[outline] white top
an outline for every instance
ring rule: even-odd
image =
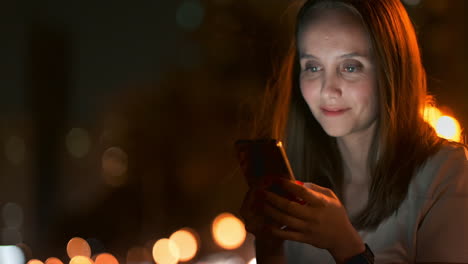
[[[398,211],[379,225],[376,230],[368,232],[364,231],[358,231],[364,242],[368,244],[375,256],[375,263],[404,263],[427,262],[449,262],[468,263],[468,150],[460,145],[446,144],[424,164],[410,184],[407,197],[401,205]],[[285,246],[286,257],[288,263],[334,263],[334,259],[327,250],[320,249],[309,245],[291,241],[286,241]],[[362,201],[357,201],[356,204],[362,204]]]

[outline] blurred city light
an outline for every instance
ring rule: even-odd
[[[102,174],[106,183],[112,186],[117,187],[123,185],[126,181],[127,172],[128,166],[128,157],[126,153],[121,148],[117,147],[110,147],[103,153],[102,160]]]
[[[63,263],[60,259],[53,257],[48,258],[45,262],[45,264],[63,264]]]
[[[222,213],[215,218],[212,225],[212,234],[215,241],[219,246],[225,249],[231,250],[237,248],[242,245],[246,237],[246,233],[245,228],[243,222],[233,215],[229,213]]]
[[[182,2],[177,11],[176,18],[177,24],[182,28],[186,30],[194,30],[200,26],[202,22],[204,14],[204,10],[199,1],[193,0],[189,0]]]
[[[450,116],[444,115],[437,107],[431,106],[427,106],[424,110],[424,120],[428,123],[435,129],[438,136],[446,139],[458,142],[462,141],[461,134],[461,127],[458,121],[454,118]]]
[[[0,263],[5,264],[24,264],[25,262],[25,257],[22,250],[19,247],[15,246],[0,246]]]
[[[72,259],[77,256],[83,256],[89,258],[91,257],[91,250],[89,245],[86,240],[83,239],[79,237],[75,237],[70,240],[67,245],[67,253],[70,259]]]
[[[96,257],[95,264],[119,264],[118,260],[111,254],[107,253],[101,253]]]
[[[184,228],[172,234],[169,239],[177,244],[178,247],[180,252],[180,261],[185,262],[190,260],[194,258],[198,250],[198,240],[195,231],[192,230],[188,228]]]
[[[43,262],[37,259],[32,259],[28,261],[27,264],[45,264]]]
[[[459,142],[461,141],[461,129],[459,123],[455,118],[448,116],[441,116],[438,120],[435,126],[437,134],[441,137],[454,141]]]
[[[75,256],[70,260],[69,264],[94,264],[94,263],[89,257],[83,256]]]
[[[166,238],[158,240],[155,244],[154,244],[152,252],[154,260],[157,264],[174,264],[178,262],[180,258],[180,253],[177,244],[171,240]]]
[[[5,155],[7,160],[12,163],[12,164],[17,165],[21,164],[25,159],[26,148],[24,140],[22,138],[15,136],[11,136],[6,142],[4,147]]]
[[[66,138],[66,145],[68,150],[70,154],[71,155],[76,158],[81,158],[85,156],[89,151],[90,147],[91,144],[89,135],[87,131],[81,128],[72,128],[68,134]]]

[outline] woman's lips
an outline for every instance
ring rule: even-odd
[[[348,108],[339,109],[323,108],[324,107],[320,108],[322,112],[325,116],[338,116],[343,114],[350,109]]]

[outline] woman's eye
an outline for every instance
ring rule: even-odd
[[[316,72],[320,71],[321,69],[321,67],[320,66],[312,65],[306,65],[305,70],[305,71]]]
[[[362,66],[354,64],[346,64],[348,65],[344,65],[343,69],[345,73],[346,72],[349,73],[353,73],[357,72],[361,70]]]

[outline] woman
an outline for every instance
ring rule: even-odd
[[[307,183],[299,184],[283,180],[276,181],[282,188],[306,202],[304,206],[267,191],[268,182],[261,186],[252,186],[246,196],[241,211],[247,230],[256,236],[257,262],[265,263],[372,263],[374,258],[376,263],[419,263],[423,262],[468,263],[468,159],[464,145],[447,142],[437,137],[433,129],[423,121],[422,110],[427,102],[425,74],[414,29],[406,12],[399,0],[308,0],[302,7],[297,15],[295,40],[288,61],[266,99],[266,107],[259,120],[272,125],[270,129],[259,130],[258,136],[279,138],[284,141],[296,177]]]

